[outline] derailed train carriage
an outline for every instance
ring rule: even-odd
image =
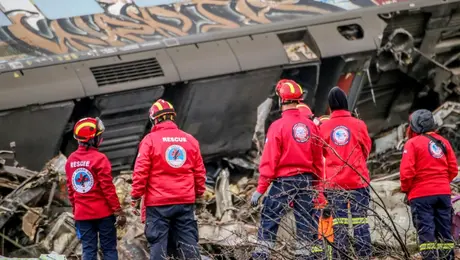
[[[46,1],[1,0],[0,31],[2,61],[0,68],[0,149],[9,149],[10,142],[15,141],[18,159],[24,166],[36,170],[60,151],[67,155],[76,145],[71,134],[72,125],[82,116],[100,116],[107,128],[101,149],[111,160],[114,172],[132,168],[138,144],[149,128],[147,112],[153,100],[162,97],[171,101],[177,109],[179,126],[199,139],[205,160],[209,162],[216,158],[243,154],[251,150],[258,105],[272,95],[274,84],[281,78],[290,78],[299,82],[308,93],[305,101],[318,116],[327,113],[327,92],[337,84],[349,94],[350,108],[366,121],[371,133],[375,134],[406,121],[410,111],[421,107],[432,109],[447,100],[459,100],[460,14],[458,0],[366,0],[332,1],[247,0],[225,1],[197,0],[156,5],[154,0],[62,0]],[[277,116],[277,103],[273,102],[272,113],[266,125]]]

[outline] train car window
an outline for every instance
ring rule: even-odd
[[[8,17],[2,12],[0,12],[0,27],[5,26],[7,26],[12,25],[12,24]]]
[[[39,10],[49,19],[58,19],[78,16],[89,15],[99,13],[103,13],[104,11],[100,5],[94,0],[77,0],[79,1],[71,0],[34,0],[34,3]]]
[[[167,5],[182,2],[187,2],[184,0],[134,0],[134,2],[137,6],[142,7],[146,7],[162,5]]]

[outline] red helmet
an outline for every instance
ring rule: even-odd
[[[153,122],[163,116],[167,115],[171,115],[176,116],[176,113],[171,103],[166,101],[162,99],[158,99],[151,107],[149,113],[149,117],[151,120]]]
[[[300,85],[295,82],[296,81],[286,79],[282,79],[277,83],[276,90],[277,95],[280,97],[282,103],[284,103],[288,101],[299,101],[303,100],[303,90]]]
[[[77,141],[84,142],[88,142],[92,139],[100,135],[104,132],[105,128],[101,120],[98,118],[87,117],[87,118],[80,119],[75,125],[74,128],[74,137]]]

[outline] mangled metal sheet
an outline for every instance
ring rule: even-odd
[[[32,207],[34,208],[30,208],[24,216],[22,220],[22,229],[24,233],[28,236],[31,241],[34,241],[37,230],[39,223],[42,218],[42,216],[44,209],[42,208],[36,207]]]
[[[390,131],[385,133],[381,136],[377,137],[374,141],[375,150],[374,152],[378,155],[392,149],[401,149],[404,141],[405,141],[405,137],[407,124],[403,124],[399,126]]]
[[[73,214],[66,212],[60,215],[43,241],[41,241],[39,246],[43,248],[48,251],[53,251],[65,255],[70,255],[75,249],[79,243],[75,230]]]
[[[13,244],[17,250],[11,249],[10,255],[23,256],[36,256],[42,253],[55,251],[57,254],[68,255],[75,250],[67,243],[61,241],[68,240],[71,236],[76,237],[73,222],[73,215],[66,212],[62,213],[62,209],[56,210],[53,204],[56,200],[55,194],[58,186],[59,175],[63,175],[66,158],[61,154],[47,163],[41,172],[36,172],[16,167],[20,164],[14,163],[6,165],[4,160],[0,166],[1,175],[5,178],[13,178],[17,182],[15,187],[7,194],[2,194],[0,201],[0,228],[4,227],[7,232],[8,238],[2,235],[2,238]],[[10,221],[15,221],[20,218],[19,226],[9,224]],[[64,221],[67,225],[67,229],[62,230]],[[58,204],[62,206],[62,202],[57,198]],[[35,207],[39,204],[46,207]],[[14,240],[21,241],[17,244]],[[78,244],[78,241],[73,243]]]
[[[253,141],[256,145],[258,151],[262,151],[265,141],[265,124],[268,117],[272,108],[273,100],[272,98],[268,98],[258,106],[257,111],[257,120],[255,128],[254,136],[253,137]]]
[[[460,122],[460,103],[456,102],[452,102],[448,101],[443,104],[433,112],[434,117],[436,122],[439,126],[446,127],[452,127],[456,128]]]

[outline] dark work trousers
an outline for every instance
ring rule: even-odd
[[[180,258],[180,255],[178,251],[179,245],[178,247],[177,239],[177,235],[174,234],[174,222],[172,221],[171,220],[170,225],[168,236],[167,253],[169,257],[173,259],[177,259]]]
[[[176,243],[177,247],[176,253],[183,259],[200,259],[200,255],[198,247],[198,228],[194,213],[194,204],[182,204],[180,205],[172,205],[151,207],[147,206],[146,211],[147,215],[146,216],[145,235],[150,245],[150,260],[155,260],[166,259],[168,250],[171,253],[171,247],[167,245],[169,241]],[[169,237],[170,232],[175,237]]]
[[[258,245],[252,255],[252,259],[269,259],[270,255],[270,250],[274,247],[280,222],[289,207],[293,207],[296,224],[296,240],[295,251],[296,259],[323,259],[323,250],[317,234],[318,224],[314,216],[315,212],[313,201],[315,193],[312,183],[313,178],[312,174],[307,173],[294,176],[278,178],[274,180],[268,194],[263,201],[263,208],[261,214],[261,223],[258,232]]]
[[[104,218],[100,219],[88,220],[77,220],[75,221],[77,236],[80,240],[82,244],[83,256],[82,260],[97,260],[98,244],[98,235],[99,237],[99,241],[103,254],[103,260],[118,260],[117,243],[117,234],[115,225],[116,219],[114,215]]]
[[[430,196],[415,198],[410,201],[410,206],[414,224],[418,234],[420,251],[424,260],[427,259],[445,259],[454,260],[454,244],[451,232],[452,218],[452,210],[451,199],[449,195],[436,195],[434,196]]]
[[[367,212],[369,208],[370,196],[369,187],[353,190],[330,190],[326,191],[327,200],[332,210],[333,218],[333,228],[335,249],[333,249],[333,259],[349,259],[344,254],[351,256],[357,256],[359,260],[370,259],[372,251],[371,248],[371,244],[370,229],[367,218]],[[354,255],[350,250],[350,239],[348,231],[349,224],[348,213],[348,206],[349,204],[352,219],[353,233],[353,239]]]
[[[170,227],[168,235],[167,254],[167,256],[171,259],[176,259],[180,258],[179,252],[178,251],[178,247],[177,240],[176,242],[177,237],[174,233],[172,226],[174,226],[174,225],[171,221],[170,223]],[[150,246],[148,243],[148,248],[150,248]]]

